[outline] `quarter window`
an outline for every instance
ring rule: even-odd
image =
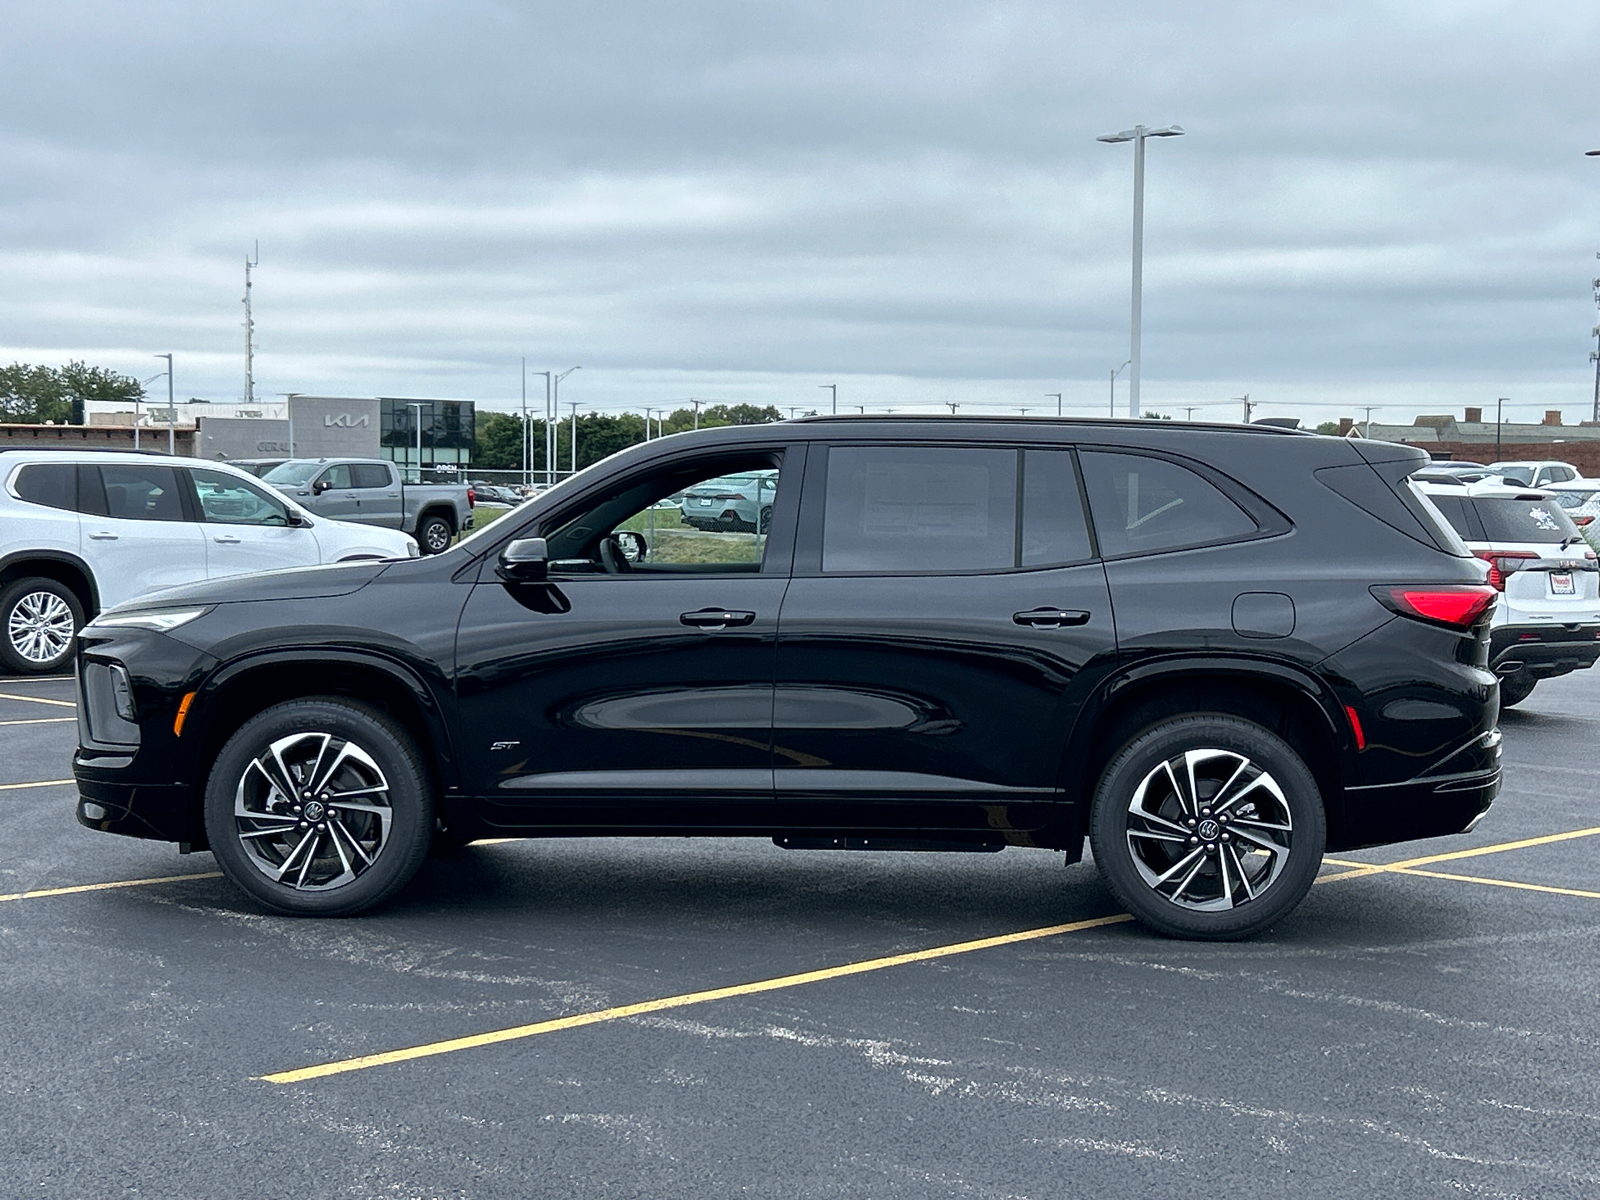
[[[1257,532],[1257,523],[1231,499],[1195,472],[1166,460],[1142,455],[1090,451],[1082,454],[1085,481],[1101,553],[1106,556],[1160,552],[1248,537]]]
[[[28,502],[58,509],[73,510],[76,506],[76,469],[73,465],[50,463],[23,466],[18,472],[13,486],[19,498]]]
[[[829,457],[823,519],[822,568],[830,572],[941,572],[1008,569],[1016,563],[1017,451],[1004,449],[873,446],[832,448]]]
[[[1085,561],[1092,557],[1088,530],[1072,455],[1066,450],[1027,450],[1024,454],[1021,554],[1020,562],[1023,567],[1057,565]]]

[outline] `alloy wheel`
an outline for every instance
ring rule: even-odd
[[[389,784],[374,758],[356,743],[327,732],[303,732],[275,740],[249,762],[238,783],[233,804],[238,840],[251,864],[272,882],[297,891],[328,891],[351,883],[372,867],[388,844],[394,814],[389,798]]]
[[[24,594],[11,608],[7,623],[7,633],[11,647],[20,656],[32,664],[49,665],[63,658],[70,649],[75,631],[74,617],[70,607],[62,597],[51,591],[40,590]]]
[[[1198,748],[1162,761],[1144,776],[1128,803],[1126,836],[1132,862],[1146,886],[1169,902],[1190,910],[1210,912],[1232,909],[1259,899],[1281,876],[1291,855],[1293,824],[1289,803],[1277,781],[1257,763],[1233,750]]]

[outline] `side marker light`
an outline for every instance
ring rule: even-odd
[[[183,726],[191,704],[195,697],[195,692],[186,693],[181,699],[173,725],[174,737],[181,737]]]
[[[1358,752],[1365,749],[1366,741],[1358,713],[1353,706],[1345,705],[1344,710],[1353,734]]]

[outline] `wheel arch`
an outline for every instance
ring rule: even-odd
[[[184,731],[193,735],[191,781],[194,804],[202,803],[207,769],[225,742],[246,720],[276,704],[299,698],[334,696],[368,703],[397,720],[415,742],[441,803],[446,792],[459,788],[459,769],[442,706],[428,684],[405,664],[363,652],[319,649],[314,654],[292,650],[259,654],[225,664],[211,674],[197,692],[190,709],[195,726]]]
[[[92,571],[81,558],[68,552],[51,550],[28,550],[14,553],[0,560],[0,588],[20,578],[39,576],[53,579],[72,590],[83,608],[86,618],[92,618],[101,610],[98,586]]]
[[[1061,770],[1064,797],[1073,803],[1080,831],[1087,834],[1093,788],[1109,762],[1137,733],[1166,718],[1200,712],[1221,712],[1255,722],[1303,750],[1305,760],[1322,793],[1331,844],[1343,818],[1345,788],[1357,781],[1352,736],[1334,717],[1339,710],[1331,689],[1310,673],[1285,664],[1243,659],[1209,657],[1174,659],[1124,668],[1102,683],[1094,711],[1083,714],[1069,739]]]
[[[427,505],[419,511],[415,522],[413,534],[420,532],[423,525],[429,518],[436,516],[444,518],[448,523],[453,533],[459,531],[460,523],[453,505],[447,503],[435,502]]]

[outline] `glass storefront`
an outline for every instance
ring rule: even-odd
[[[415,400],[380,398],[380,443],[383,456],[395,462],[408,481],[451,482],[464,478],[470,466],[475,437],[475,404],[469,401]]]

